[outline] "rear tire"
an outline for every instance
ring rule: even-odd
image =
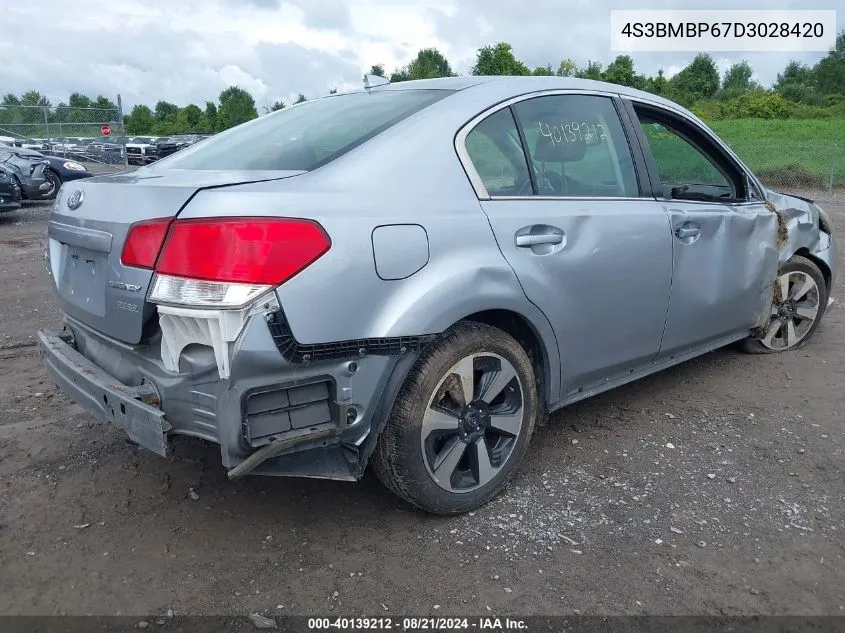
[[[379,439],[372,461],[375,473],[390,491],[419,508],[437,514],[456,514],[466,512],[486,503],[498,493],[514,473],[526,450],[542,409],[532,362],[523,347],[506,332],[490,325],[463,321],[449,329],[427,348],[410,372],[398,394],[386,426]]]
[[[796,255],[786,262],[779,268],[773,291],[773,299],[768,323],[759,329],[759,333],[740,341],[739,348],[746,353],[757,354],[774,353],[799,349],[806,345],[818,327],[827,306],[828,292],[824,277],[816,264],[804,257]]]

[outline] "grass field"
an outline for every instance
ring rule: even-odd
[[[814,188],[827,189],[832,181],[834,187],[845,187],[845,120],[803,119],[770,120],[758,119],[741,119],[707,122],[710,126],[746,163],[759,176],[770,186],[804,186]]]

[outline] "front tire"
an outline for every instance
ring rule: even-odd
[[[513,337],[493,326],[472,322],[462,322],[452,327],[427,348],[410,372],[397,397],[386,427],[380,436],[373,459],[374,471],[388,489],[415,506],[435,514],[459,514],[483,505],[497,494],[514,473],[526,450],[542,409],[533,365],[525,350]]]
[[[61,177],[51,169],[46,171],[46,178],[51,185],[51,188],[40,197],[41,200],[54,200],[63,182]]]
[[[819,325],[827,305],[828,293],[824,277],[816,264],[804,257],[796,255],[786,262],[779,268],[773,291],[773,299],[768,322],[761,328],[757,334],[740,342],[740,347],[744,352],[757,354],[773,353],[798,349],[807,344]]]

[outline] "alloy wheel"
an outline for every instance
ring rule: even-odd
[[[776,279],[769,323],[764,327],[761,342],[767,348],[777,351],[793,347],[800,343],[812,328],[820,313],[820,292],[815,280],[804,271],[792,271],[783,274]]]
[[[477,353],[465,357],[453,366],[439,382],[426,408],[422,424],[421,447],[426,467],[433,481],[442,488],[453,493],[466,493],[480,488],[495,478],[512,454],[524,422],[523,386],[515,368],[508,360],[494,353]]]

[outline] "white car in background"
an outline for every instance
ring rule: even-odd
[[[158,137],[148,136],[138,136],[136,137],[127,138],[126,147],[127,160],[130,164],[137,165],[145,165],[155,161],[159,158],[158,148],[156,144]]]

